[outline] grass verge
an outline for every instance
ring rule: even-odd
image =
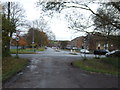
[[[18,72],[22,70],[24,67],[25,69],[25,66],[30,62],[28,61],[30,60],[21,58],[9,57],[5,57],[4,59],[3,57],[2,64],[2,80],[3,82],[7,80],[17,73]]]
[[[39,48],[35,51],[44,51],[46,49],[43,47]]]
[[[33,50],[32,48],[27,48],[25,49],[19,49],[18,52],[19,54],[36,54]],[[17,51],[18,50],[14,49],[9,50],[11,51],[11,54],[16,54],[17,52]],[[35,49],[35,51],[44,51],[46,49],[44,48],[37,48],[39,49]]]
[[[107,74],[120,75],[120,71],[119,73],[120,69],[120,58],[102,58],[100,59],[91,59],[83,60],[79,60],[72,62],[72,64],[73,66],[81,68],[81,69],[93,72],[103,73]]]
[[[79,55],[76,53],[70,53],[68,54],[75,55]]]
[[[35,51],[34,53],[32,49],[18,49],[18,53],[21,54],[35,54]],[[12,54],[16,54],[17,52],[17,50],[15,49],[11,49],[10,52]]]

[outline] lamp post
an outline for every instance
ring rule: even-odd
[[[34,52],[34,27],[33,29],[33,33],[32,42],[32,46]]]
[[[34,45],[34,20],[33,22],[33,33],[32,40],[32,44],[33,52],[35,52]]]
[[[86,36],[84,39],[84,51],[85,49],[84,54],[84,60],[86,60]]]

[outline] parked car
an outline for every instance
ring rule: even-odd
[[[56,49],[56,47],[52,47],[52,49]]]
[[[80,52],[83,53],[89,53],[91,52],[86,49],[81,49]]]
[[[109,50],[101,49],[99,50],[95,50],[94,53],[96,55],[104,55],[109,52]]]
[[[45,46],[45,49],[47,49],[47,46]]]
[[[69,50],[73,48],[69,46],[67,46],[67,47],[65,48]]]
[[[77,50],[77,47],[72,47],[73,50]]]
[[[113,51],[112,51],[108,53],[106,53],[106,57],[120,57],[120,50],[115,50]]]

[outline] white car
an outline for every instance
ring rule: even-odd
[[[118,52],[120,52],[120,50],[114,50],[105,54],[107,57],[111,56]]]
[[[80,52],[83,53],[89,53],[91,52],[86,49],[81,49]]]
[[[71,48],[74,50],[78,48],[76,47]]]

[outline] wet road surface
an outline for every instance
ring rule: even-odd
[[[105,75],[101,74],[93,73],[88,72],[74,67],[72,67],[70,63],[75,60],[81,59],[81,55],[70,55],[68,51],[63,51],[57,52],[53,49],[52,48],[48,48],[47,50],[42,52],[38,52],[38,54],[21,54],[18,56],[25,58],[29,58],[31,62],[29,66],[25,67],[27,68],[15,76],[10,80],[4,84],[4,87],[7,88],[113,88],[118,87],[118,80],[117,76],[109,75]],[[88,55],[88,57],[92,57],[92,55]]]

